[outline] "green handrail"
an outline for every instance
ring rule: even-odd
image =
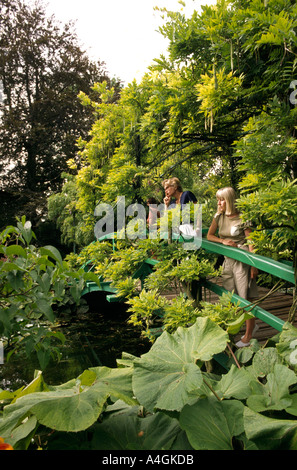
[[[233,247],[210,241],[205,238],[203,238],[197,241],[197,249],[201,248],[209,252],[229,257],[236,260],[257,268],[260,270],[273,275],[290,283],[295,284],[294,267],[284,262],[277,261],[267,257],[251,252],[246,251],[242,249]],[[182,243],[192,243],[195,238],[185,239],[179,235],[173,234],[172,239]],[[204,229],[202,233],[206,233]]]
[[[213,253],[229,257],[255,267],[262,271],[294,284],[295,284],[294,267],[284,262],[274,260],[270,258],[240,249],[207,240],[206,238],[202,238],[197,245],[197,249],[201,248]],[[177,234],[173,234],[172,239],[182,243],[192,243],[195,238],[186,239]],[[99,239],[101,241],[108,239],[115,240],[115,234],[111,233],[104,236]],[[162,234],[162,239],[166,240],[166,234]]]
[[[291,283],[295,285],[294,267],[289,264],[274,260],[267,257],[240,249],[209,241],[205,238],[198,240],[197,247],[216,254],[226,256],[249,265]],[[281,331],[285,322],[258,306],[255,306],[252,311],[255,316],[279,331]],[[144,262],[139,268],[133,277],[139,277],[142,281],[150,272],[149,266],[153,267],[159,263],[159,260],[148,258]],[[200,283],[206,288],[220,295],[224,292],[228,292],[227,290],[210,281],[204,281]],[[102,282],[102,290],[109,292],[108,301],[116,301],[120,300],[116,295],[115,289],[110,287],[110,283]],[[231,296],[231,302],[238,303],[243,307],[247,308],[251,307],[251,303],[235,294]],[[194,239],[186,239],[174,233],[172,239],[182,243],[193,242]],[[108,239],[112,239],[114,244],[115,234],[109,234],[99,239],[102,241]],[[98,289],[98,287],[90,285],[86,287],[86,293],[93,289]]]
[[[283,320],[268,312],[259,306],[255,305],[252,309],[251,313],[256,317],[277,330],[277,331],[281,331],[285,323]],[[201,284],[206,288],[219,295],[220,297],[224,293],[231,293],[224,288],[210,281],[202,281]],[[231,302],[235,304],[239,304],[241,307],[250,309],[252,305],[249,301],[242,298],[236,294],[232,293]]]
[[[248,252],[239,248],[235,248],[218,243],[212,242],[202,238],[202,243],[201,247],[207,251],[226,256],[232,258],[236,260],[255,267],[263,271],[282,279],[295,284],[294,269],[293,267],[284,263],[250,252]]]

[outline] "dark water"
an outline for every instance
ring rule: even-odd
[[[105,294],[98,292],[86,295],[87,306],[71,314],[64,314],[59,317],[60,330],[66,337],[66,341],[62,349],[63,356],[59,363],[51,362],[43,373],[46,384],[58,385],[76,377],[86,369],[90,367],[102,366],[113,367],[117,366],[116,360],[122,356],[123,351],[139,357],[150,349],[151,343],[141,336],[141,331],[134,326],[127,323],[128,316],[126,304],[106,302]],[[14,390],[29,383],[33,379],[34,371],[40,369],[37,359],[25,359],[14,358],[0,366],[0,388]]]

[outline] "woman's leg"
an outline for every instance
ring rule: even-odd
[[[237,262],[235,269],[235,277],[238,294],[242,298],[246,299],[248,298],[250,279],[250,267],[243,263]],[[246,328],[245,334],[237,344],[240,348],[245,345],[248,345],[253,336],[253,331],[255,327],[256,318],[251,318],[245,322]]]
[[[249,285],[250,277],[250,270],[249,266],[241,262],[225,257],[223,268],[223,272],[222,276],[223,282],[223,287],[230,291],[233,291],[241,297],[247,300],[248,294]],[[248,345],[253,336],[253,331],[255,327],[255,317],[246,321],[246,329],[245,334],[237,344],[240,348],[241,347]]]
[[[255,327],[256,318],[252,318],[248,320],[247,319],[245,323],[246,325],[246,329],[245,334],[241,339],[242,343],[249,343],[253,336],[253,331]]]
[[[237,293],[236,286],[234,278],[234,275],[233,268],[236,261],[230,258],[226,257],[224,259],[223,265],[222,276],[222,286],[227,290],[231,292]]]

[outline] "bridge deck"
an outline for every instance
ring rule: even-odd
[[[260,303],[261,307],[284,321],[287,321],[290,308],[292,304],[292,295],[287,294],[284,292],[276,293],[271,294],[269,298]],[[257,319],[257,323],[260,329],[255,333],[255,338],[262,342],[266,341],[273,336],[279,332],[273,328],[269,325]],[[265,294],[267,291],[267,289],[259,288],[259,293]],[[295,320],[294,326],[297,326],[297,321]]]

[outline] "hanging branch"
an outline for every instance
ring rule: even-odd
[[[164,177],[165,174],[170,172],[177,167],[186,161],[192,158],[196,155],[199,154],[197,155],[203,154],[203,153],[216,147],[216,145],[214,144],[204,148],[201,152],[195,151],[183,159],[178,161],[177,163],[173,165],[164,172],[161,176],[162,177]]]

